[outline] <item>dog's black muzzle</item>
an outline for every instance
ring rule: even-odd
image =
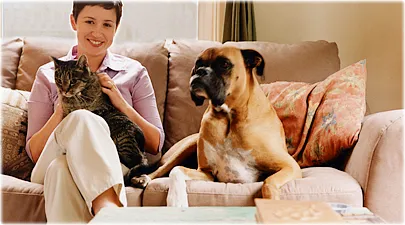
[[[202,105],[205,99],[205,98],[209,98],[214,106],[218,106],[222,105],[225,101],[225,97],[224,82],[222,78],[216,75],[214,71],[209,67],[199,67],[196,71],[192,76],[190,80],[190,92],[192,100],[195,102],[196,106]]]

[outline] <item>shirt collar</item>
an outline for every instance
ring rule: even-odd
[[[98,70],[98,72],[102,72],[106,70],[108,68],[115,71],[119,71],[126,70],[127,67],[126,62],[122,60],[114,54],[109,51],[111,50],[107,50],[107,53],[101,65]],[[77,55],[77,45],[76,45],[72,47],[66,56],[66,59],[69,60],[76,60],[78,56]]]

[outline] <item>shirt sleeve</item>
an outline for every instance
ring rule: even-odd
[[[163,146],[164,141],[165,137],[163,128],[161,120],[159,114],[157,106],[156,99],[153,87],[149,76],[147,71],[145,67],[142,67],[139,71],[136,77],[137,78],[133,88],[132,95],[132,101],[134,109],[146,120],[152,124],[159,129],[160,133],[160,142],[158,150],[160,152]]]
[[[51,89],[51,85],[45,73],[53,73],[53,69],[45,69],[42,67],[40,67],[37,72],[28,102],[28,124],[26,142],[26,151],[28,155],[32,160],[31,152],[29,146],[29,142],[32,136],[40,130],[49,119],[53,112],[53,101]]]

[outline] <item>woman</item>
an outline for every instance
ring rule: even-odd
[[[40,67],[37,72],[28,104],[28,129],[26,151],[35,164],[31,177],[32,182],[44,184],[45,210],[48,222],[87,222],[104,207],[126,207],[126,199],[123,175],[128,169],[120,163],[114,143],[110,137],[108,126],[102,118],[86,110],[77,110],[63,118],[62,109],[58,101],[58,96],[54,80],[54,66],[52,62]],[[109,96],[114,106],[126,115],[142,129],[145,137],[145,151],[155,155],[160,151],[164,138],[164,134],[157,108],[153,88],[146,69],[137,61],[119,55],[113,54],[108,50],[112,43],[122,14],[122,3],[118,1],[88,2],[74,1],[70,22],[73,29],[77,35],[77,45],[72,47],[69,53],[60,59],[65,61],[74,59],[83,54],[87,56],[90,69],[99,73],[100,82],[103,87],[103,92]]]

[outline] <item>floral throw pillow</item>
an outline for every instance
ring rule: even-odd
[[[285,132],[287,146],[289,154],[293,156],[301,167],[318,166],[332,164],[345,153],[353,148],[357,141],[366,109],[365,90],[366,92],[366,60],[362,60],[343,69],[331,75],[323,81],[313,84],[298,82],[277,82],[269,84],[262,84],[261,86],[266,95],[271,102],[283,124]]]

